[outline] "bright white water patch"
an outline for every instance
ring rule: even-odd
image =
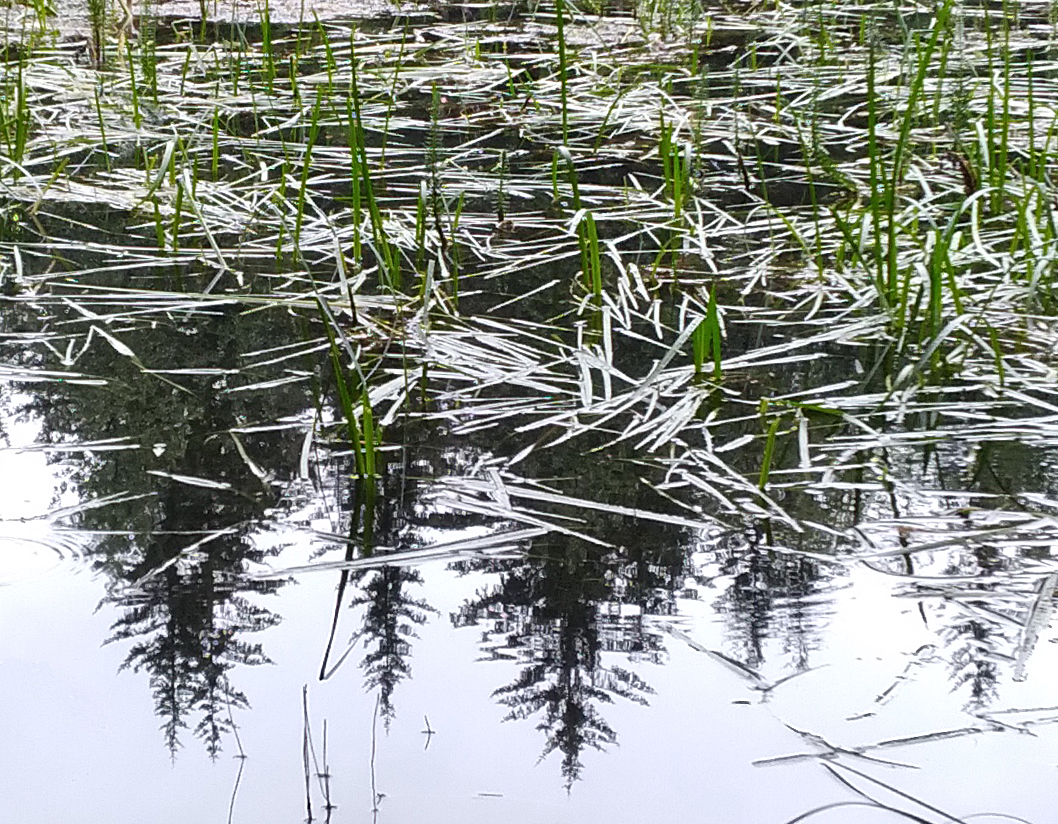
[[[58,528],[52,515],[64,502],[75,498],[61,493],[58,476],[62,467],[49,461],[47,453],[35,448],[40,426],[35,421],[21,421],[7,425],[7,447],[0,450],[0,586],[6,586],[44,574],[69,559],[82,556],[75,538]],[[12,398],[16,407],[23,398]]]
[[[43,574],[53,569],[61,563],[63,555],[54,547],[18,536],[4,535],[0,537],[0,586],[5,586]],[[5,524],[5,533],[10,526]]]

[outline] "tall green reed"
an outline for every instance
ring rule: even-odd
[[[374,252],[378,262],[380,283],[391,289],[399,291],[401,284],[401,263],[399,249],[387,236],[383,218],[376,196],[369,164],[364,129],[355,48],[351,39],[350,82],[350,107],[347,111],[349,140],[351,157],[354,192],[354,217],[357,210],[355,204],[361,196],[370,218]],[[358,231],[361,223],[357,222]]]

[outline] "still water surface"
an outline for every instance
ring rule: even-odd
[[[0,267],[0,822],[707,822],[707,824],[1054,821],[1058,810],[1058,383],[1053,299],[998,222],[952,257],[968,308],[908,276],[933,325],[895,319],[854,266],[846,237],[822,239],[811,264],[786,235],[793,220],[820,233],[803,135],[773,139],[782,95],[810,102],[846,69],[806,62],[797,92],[790,62],[810,57],[815,11],[792,7],[757,66],[742,61],[749,33],[742,19],[677,73],[653,50],[665,44],[622,7],[602,45],[562,82],[573,84],[572,125],[559,101],[552,31],[530,22],[498,38],[496,11],[473,5],[423,31],[382,21],[376,34],[337,29],[290,38],[267,58],[232,24],[207,46],[185,30],[152,67],[162,78],[153,102],[133,117],[122,62],[98,68],[72,49],[7,67],[48,116],[37,119],[23,159],[28,172],[5,182]],[[356,480],[333,364],[382,426],[379,478]],[[864,188],[863,83],[825,147]],[[957,186],[936,198],[935,226],[952,226],[969,197],[932,143],[915,170],[930,186]],[[585,278],[593,259],[575,229],[587,207],[597,223],[595,271],[603,285],[592,295]],[[695,158],[686,209],[660,167]],[[353,194],[374,179],[384,214],[372,228]],[[693,336],[711,316],[714,348],[692,364]],[[1005,216],[1021,224],[1054,200],[1039,193]],[[367,246],[392,241],[396,269],[385,276]],[[927,247],[918,235],[899,254],[911,273]],[[364,109],[345,107],[357,66]],[[817,193],[853,210],[855,190]],[[369,173],[357,172],[349,142],[360,139]],[[580,40],[598,45],[596,20],[580,25]]]

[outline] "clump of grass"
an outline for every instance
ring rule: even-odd
[[[343,362],[342,354],[334,324],[334,316],[319,296],[317,300],[327,337],[331,362],[338,395],[339,406],[353,451],[356,478],[366,481],[373,481],[378,475],[378,449],[381,439],[380,429],[376,426],[366,382],[359,370],[359,363],[354,359],[359,381],[359,393],[348,379],[348,370]]]
[[[7,156],[10,161],[10,172],[16,181],[22,174],[21,164],[24,159],[30,132],[30,111],[25,80],[25,58],[20,54],[14,78],[9,78],[5,86],[7,92],[4,100],[0,104],[0,134],[3,138]]]
[[[721,328],[716,297],[716,285],[712,284],[709,293],[706,314],[697,323],[692,338],[692,350],[695,376],[699,379],[703,378],[705,365],[710,361],[712,365],[711,379],[718,384],[722,381]]]

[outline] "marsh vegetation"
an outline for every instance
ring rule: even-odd
[[[309,820],[421,820],[450,791],[465,821],[488,814],[535,822],[540,814],[622,820],[649,808],[676,822],[710,807],[719,821],[959,821],[998,812],[1042,822],[1053,809],[1055,634],[1050,624],[1058,578],[1058,271],[1058,14],[1049,2],[715,2],[655,0],[447,3],[338,18],[332,8],[202,7],[190,18],[149,3],[125,13],[90,0],[85,36],[66,36],[47,3],[8,7],[0,93],[0,273],[6,456],[47,455],[45,506],[5,509],[0,553],[61,559],[37,584],[8,575],[19,611],[71,569],[87,567],[109,629],[101,640],[148,687],[167,754],[198,737],[209,756],[239,752],[240,776],[208,816],[282,804]],[[294,757],[294,792],[239,782],[254,763],[251,681],[265,694],[269,677],[282,687],[296,731],[257,743]],[[539,809],[523,772],[541,755],[560,798]],[[472,794],[444,771],[454,758],[504,791]],[[486,747],[502,747],[511,773],[492,773]],[[14,801],[23,821],[45,820],[27,799]],[[433,676],[410,678],[413,646]],[[287,661],[268,651],[288,630]],[[416,698],[411,718],[399,712],[402,693]],[[390,771],[378,776],[375,754],[389,752]],[[309,700],[329,701],[325,727]],[[443,749],[456,728],[471,744]]]

